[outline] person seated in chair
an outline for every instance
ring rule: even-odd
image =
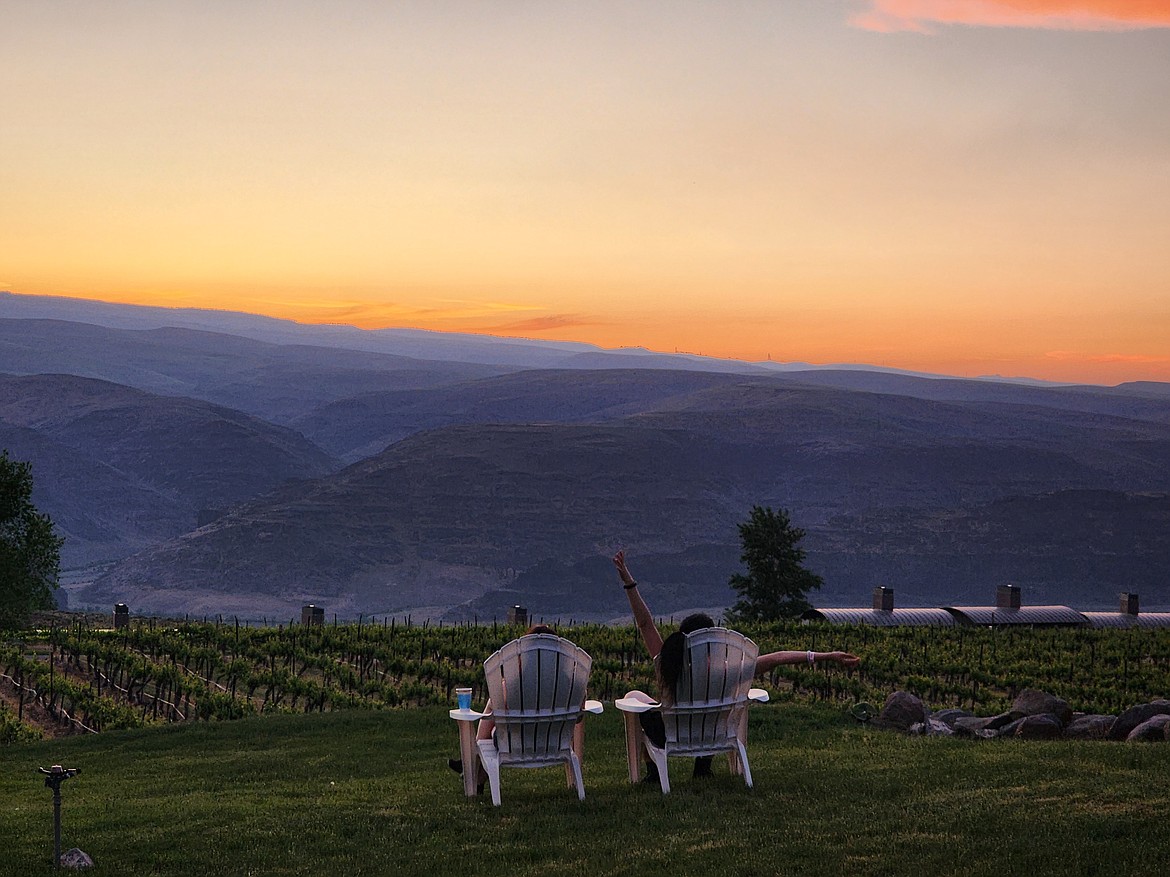
[[[612,558],[629,601],[635,622],[644,644],[654,662],[659,689],[659,702],[672,703],[678,677],[682,668],[686,635],[702,629],[716,626],[714,620],[706,613],[696,613],[683,618],[678,631],[663,639],[626,563],[624,550],[619,550]],[[833,663],[848,668],[858,666],[860,657],[842,651],[822,652],[790,650],[772,652],[758,656],[755,671],[757,677],[763,676],[779,665]],[[644,734],[658,748],[665,746],[665,727],[659,712],[650,711],[639,714]],[[694,776],[711,776],[712,757],[696,758]],[[747,714],[745,709],[739,716],[739,739],[746,741],[746,726]],[[646,782],[658,782],[657,770],[652,761],[648,761]],[[636,689],[625,696],[654,703],[655,699]]]
[[[491,700],[487,699],[483,711],[483,716],[478,723],[476,740],[486,740],[492,737],[495,727],[495,723],[492,717],[492,707]],[[583,765],[584,737],[583,715],[576,723],[573,733],[572,748]],[[557,632],[552,627],[542,624],[535,624],[528,628],[524,635],[544,634],[558,636]],[[487,777],[482,765],[478,765],[477,786],[477,791],[482,793]],[[462,759],[448,759],[448,765],[454,771],[461,774],[464,768]]]

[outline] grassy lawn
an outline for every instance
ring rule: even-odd
[[[909,739],[856,724],[833,708],[774,703],[753,709],[749,750],[756,787],[750,791],[717,760],[715,779],[691,780],[689,763],[672,759],[672,795],[626,783],[620,715],[612,708],[588,721],[585,803],[565,787],[561,769],[503,771],[503,807],[462,797],[459,779],[444,764],[457,750],[457,730],[443,709],[283,716],[122,732],[0,748],[0,875],[51,874],[52,799],[35,768],[60,763],[82,772],[63,786],[63,850],[77,845],[95,858],[95,875],[423,875],[471,871],[478,875],[557,874],[868,875],[1165,874],[1170,828],[1170,745]]]

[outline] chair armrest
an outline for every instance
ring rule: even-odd
[[[770,701],[770,695],[766,690],[758,688],[753,688],[749,690],[748,699],[756,702],[763,703]]]
[[[476,721],[482,718],[486,714],[470,710],[451,709],[448,716],[455,721],[466,722]]]
[[[623,712],[640,713],[660,708],[661,704],[657,702],[649,702],[636,698],[622,698],[614,701],[614,705]]]
[[[597,715],[602,713],[604,708],[602,702],[595,700],[586,700],[583,708],[585,712]]]

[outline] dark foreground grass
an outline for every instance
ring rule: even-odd
[[[488,875],[585,874],[592,875],[1016,875],[1165,874],[1170,843],[1170,746],[914,739],[859,726],[834,709],[774,704],[753,709],[750,749],[756,789],[749,790],[718,761],[714,780],[691,780],[687,762],[672,760],[673,794],[626,783],[620,716],[611,708],[588,723],[587,800],[579,804],[559,769],[503,772],[503,807],[463,797],[458,779],[444,763],[457,749],[456,729],[443,709],[267,717],[231,723],[188,725],[0,748],[0,875],[51,874],[52,797],[35,768],[60,763],[83,771],[63,786],[63,849],[78,845],[95,859],[94,875],[423,875],[466,872]]]

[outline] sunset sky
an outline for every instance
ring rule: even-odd
[[[134,303],[241,310],[300,320],[502,334],[758,360],[864,363],[967,376],[996,374],[1099,383],[1170,379],[1170,0],[767,0],[538,2],[151,0],[0,0],[0,290]]]

